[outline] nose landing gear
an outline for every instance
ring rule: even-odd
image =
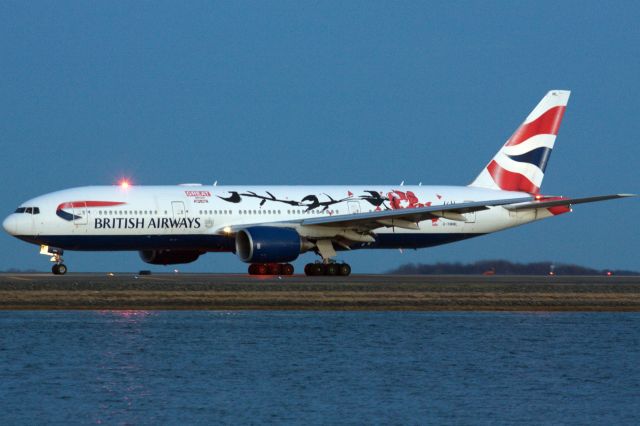
[[[62,263],[58,264],[53,265],[52,269],[52,273],[55,275],[64,275],[67,271],[67,266]]]
[[[65,252],[61,249],[55,248],[44,245],[41,246],[40,254],[47,255],[51,255],[50,261],[55,263],[52,267],[52,273],[55,275],[62,275],[66,274],[67,270],[67,266],[63,262],[62,254]]]

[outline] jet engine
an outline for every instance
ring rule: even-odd
[[[157,265],[181,264],[194,262],[203,253],[199,251],[179,250],[143,250],[139,252],[139,254],[142,260],[147,263]]]
[[[236,253],[243,262],[250,263],[270,263],[289,262],[295,260],[305,248],[305,244],[296,230],[289,228],[262,226],[255,226],[238,231],[236,235],[235,246],[236,244]]]

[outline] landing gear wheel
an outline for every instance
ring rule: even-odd
[[[314,264],[312,267],[312,275],[319,276],[321,276],[325,274],[325,270],[322,264]]]
[[[328,276],[334,276],[338,274],[338,267],[337,265],[333,263],[328,263],[330,264],[325,264],[323,270],[324,268],[324,274]]]
[[[287,264],[273,263],[266,264],[264,263],[255,263],[249,265],[248,270],[249,275],[291,275],[294,273],[294,269],[293,265],[286,263]]]
[[[280,264],[274,263],[275,264],[271,264],[267,265],[268,274],[271,275],[281,275],[281,272],[282,268]]]
[[[338,274],[341,276],[346,276],[350,275],[351,271],[351,269],[350,265],[344,263],[338,266]]]
[[[319,276],[324,275],[324,269],[322,264],[316,263],[310,263],[305,266],[305,274],[308,276]]]
[[[345,263],[340,264],[336,263],[329,263],[325,264],[319,263],[310,263],[305,265],[304,271],[306,276],[349,276],[351,272],[351,268],[349,264]]]
[[[52,266],[52,273],[55,275],[62,275],[66,274],[67,270],[67,269],[66,265],[62,264],[56,264]]]
[[[293,265],[286,263],[288,264],[285,264],[281,265],[282,275],[293,275],[294,271],[294,269]]]
[[[268,271],[268,268],[266,264],[256,264],[256,270],[255,268],[256,274],[257,275],[267,275]]]

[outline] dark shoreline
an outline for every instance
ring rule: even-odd
[[[640,277],[572,276],[428,276],[356,275],[345,278],[311,277],[250,277],[246,275],[220,274],[161,274],[142,276],[126,273],[110,276],[106,274],[69,274],[61,277],[48,274],[8,274],[0,274],[0,310],[270,310],[425,311],[640,311]]]

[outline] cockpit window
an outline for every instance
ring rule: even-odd
[[[20,207],[15,210],[15,213],[37,214],[41,213],[40,212],[40,209],[37,207]]]

